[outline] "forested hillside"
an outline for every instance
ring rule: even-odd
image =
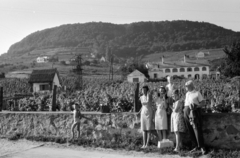
[[[100,54],[104,54],[108,44],[113,48],[112,50],[117,56],[122,57],[141,55],[145,55],[153,53],[158,53],[168,51],[177,51],[199,49],[205,49],[220,48],[231,43],[234,39],[240,39],[240,33],[217,26],[209,23],[186,21],[163,21],[159,22],[139,22],[135,23],[118,25],[109,23],[95,22],[80,24],[69,24],[40,31],[34,32],[23,39],[19,42],[12,45],[8,51],[8,55],[24,54],[36,49],[41,49],[63,47],[88,47],[93,53]]]

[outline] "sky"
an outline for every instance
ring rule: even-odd
[[[235,31],[240,31],[240,0],[0,0],[0,54],[6,53],[11,45],[21,40],[28,35],[34,32],[66,24],[93,22],[108,22],[118,24],[123,24],[142,21],[166,21],[179,20],[202,21],[211,23]]]

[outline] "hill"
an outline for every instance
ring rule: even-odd
[[[86,48],[90,49],[90,52],[99,55],[104,55],[108,44],[112,47],[112,52],[119,57],[124,57],[124,58],[132,56],[147,55],[154,53],[171,52],[202,49],[212,49],[221,48],[231,43],[235,39],[240,39],[240,33],[230,30],[208,23],[203,22],[181,21],[162,21],[160,22],[139,22],[135,23],[118,25],[109,23],[95,22],[80,24],[69,24],[40,31],[35,32],[29,35],[20,41],[12,45],[7,52],[7,56],[10,58],[16,56],[24,60],[29,59],[42,53],[44,54],[55,55],[58,49],[64,49],[66,53],[73,52],[75,47]]]

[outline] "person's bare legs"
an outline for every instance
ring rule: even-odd
[[[166,139],[166,130],[162,130],[163,139]]]
[[[180,147],[180,136],[179,132],[175,132],[176,140],[176,146],[174,150],[175,151],[179,151]]]
[[[146,143],[146,139],[147,135],[146,131],[143,131],[143,146],[140,148],[145,148]]]
[[[158,137],[158,141],[162,141],[162,134],[160,130],[157,130]]]
[[[145,147],[146,149],[148,147],[150,138],[150,133],[151,135],[150,131],[146,131],[147,135],[146,133],[147,137],[147,139]]]
[[[75,133],[74,130],[77,124],[76,122],[74,123],[73,124],[71,128],[72,135],[71,139],[74,140]]]

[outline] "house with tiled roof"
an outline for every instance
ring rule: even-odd
[[[198,58],[203,58],[210,55],[210,53],[208,52],[199,51],[201,52],[196,53],[195,57]]]
[[[178,61],[168,61],[163,57],[162,56],[162,61],[151,63],[147,63],[146,66],[148,69],[148,73],[150,77],[150,79],[159,79],[163,77],[170,76],[181,76],[187,78],[199,79],[200,80],[209,76],[209,68],[210,64],[205,60],[190,60],[188,56],[186,55],[184,55],[183,59]]]
[[[60,76],[58,71],[56,70],[58,69],[43,69],[39,70],[33,70],[31,74],[28,82],[31,84],[31,91],[34,92],[45,91],[49,91],[53,90],[54,85],[57,85],[55,86],[59,87],[61,86],[60,81]]]

